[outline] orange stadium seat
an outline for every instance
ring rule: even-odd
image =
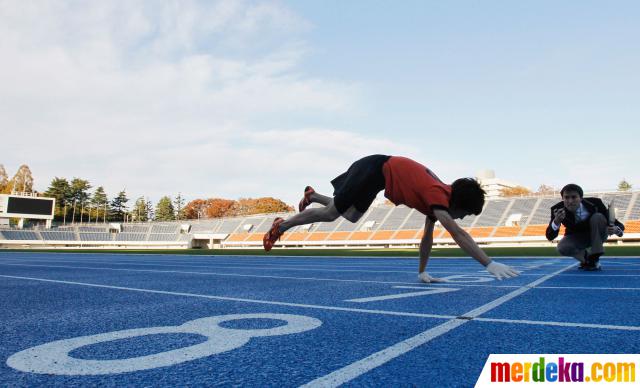
[[[422,233],[422,230],[401,230],[397,232],[397,233],[394,237],[394,239],[403,240],[410,239],[419,238],[421,237],[417,237],[418,233]]]
[[[439,238],[442,233],[446,231],[445,229],[435,228],[433,234],[433,238]],[[415,237],[416,238],[421,240],[424,235],[424,229],[421,230],[420,229]]]
[[[501,226],[496,229],[496,231],[493,237],[513,237],[518,236],[522,229],[520,226]]]
[[[312,232],[306,241],[322,241],[327,240],[327,238],[330,233],[328,232]]]
[[[640,220],[629,220],[631,221],[627,221],[624,223],[625,227],[625,233],[640,233]]]
[[[328,236],[328,240],[336,241],[339,240],[346,240],[349,235],[352,232],[344,231],[338,231],[332,233]]]
[[[349,240],[359,240],[357,241],[364,240],[368,240],[369,238],[373,233],[374,232],[368,232],[364,231],[366,232],[353,232],[353,233],[349,238]]]
[[[240,241],[244,241],[248,236],[248,233],[233,233],[228,237],[226,241],[236,242]]]
[[[523,232],[522,236],[544,236],[547,226],[546,224],[542,225],[531,225],[527,226]]]
[[[389,240],[391,237],[395,232],[396,231],[383,230],[385,231],[378,231],[374,233],[371,237],[372,240]]]
[[[469,232],[470,235],[475,238],[480,238],[489,237],[495,228],[496,227],[490,226],[492,227],[475,227],[470,229]]]
[[[296,232],[286,233],[286,231],[282,238],[282,241],[304,241],[310,234],[306,232]]]
[[[265,233],[251,233],[248,238],[247,238],[243,241],[262,241],[264,234]]]

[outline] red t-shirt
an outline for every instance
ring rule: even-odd
[[[383,166],[383,172],[385,179],[385,197],[397,205],[402,204],[415,209],[428,216],[433,220],[435,217],[433,213],[433,207],[438,207],[448,209],[451,195],[451,187],[440,180],[433,172],[423,165],[405,157],[392,156]]]

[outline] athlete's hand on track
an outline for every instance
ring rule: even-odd
[[[446,279],[440,278],[436,278],[432,277],[425,271],[426,272],[419,273],[418,278],[421,282],[426,283],[441,283],[446,282]]]
[[[510,278],[518,276],[521,273],[507,265],[499,263],[495,261],[493,261],[486,266],[487,271],[493,275],[499,280]]]

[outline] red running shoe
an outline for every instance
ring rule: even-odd
[[[266,252],[271,250],[276,241],[278,241],[283,234],[284,233],[279,231],[279,226],[284,222],[284,218],[277,217],[274,221],[269,231],[264,235],[263,240],[263,246]]]
[[[311,203],[311,201],[310,197],[315,191],[312,187],[308,186],[306,186],[304,192],[304,194],[303,198],[299,203],[299,211],[301,212],[307,208]]]

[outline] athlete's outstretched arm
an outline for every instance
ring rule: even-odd
[[[491,260],[479,247],[468,233],[460,227],[446,210],[438,209],[434,209],[434,214],[443,226],[451,235],[454,240],[466,253],[486,267],[486,269],[498,279],[514,277],[519,275],[519,272],[508,266]]]
[[[420,245],[419,254],[420,254],[419,273],[419,280],[425,283],[432,283],[445,282],[445,279],[431,277],[425,270],[429,259],[432,248],[433,243],[433,239],[434,223],[426,216],[424,232]]]

